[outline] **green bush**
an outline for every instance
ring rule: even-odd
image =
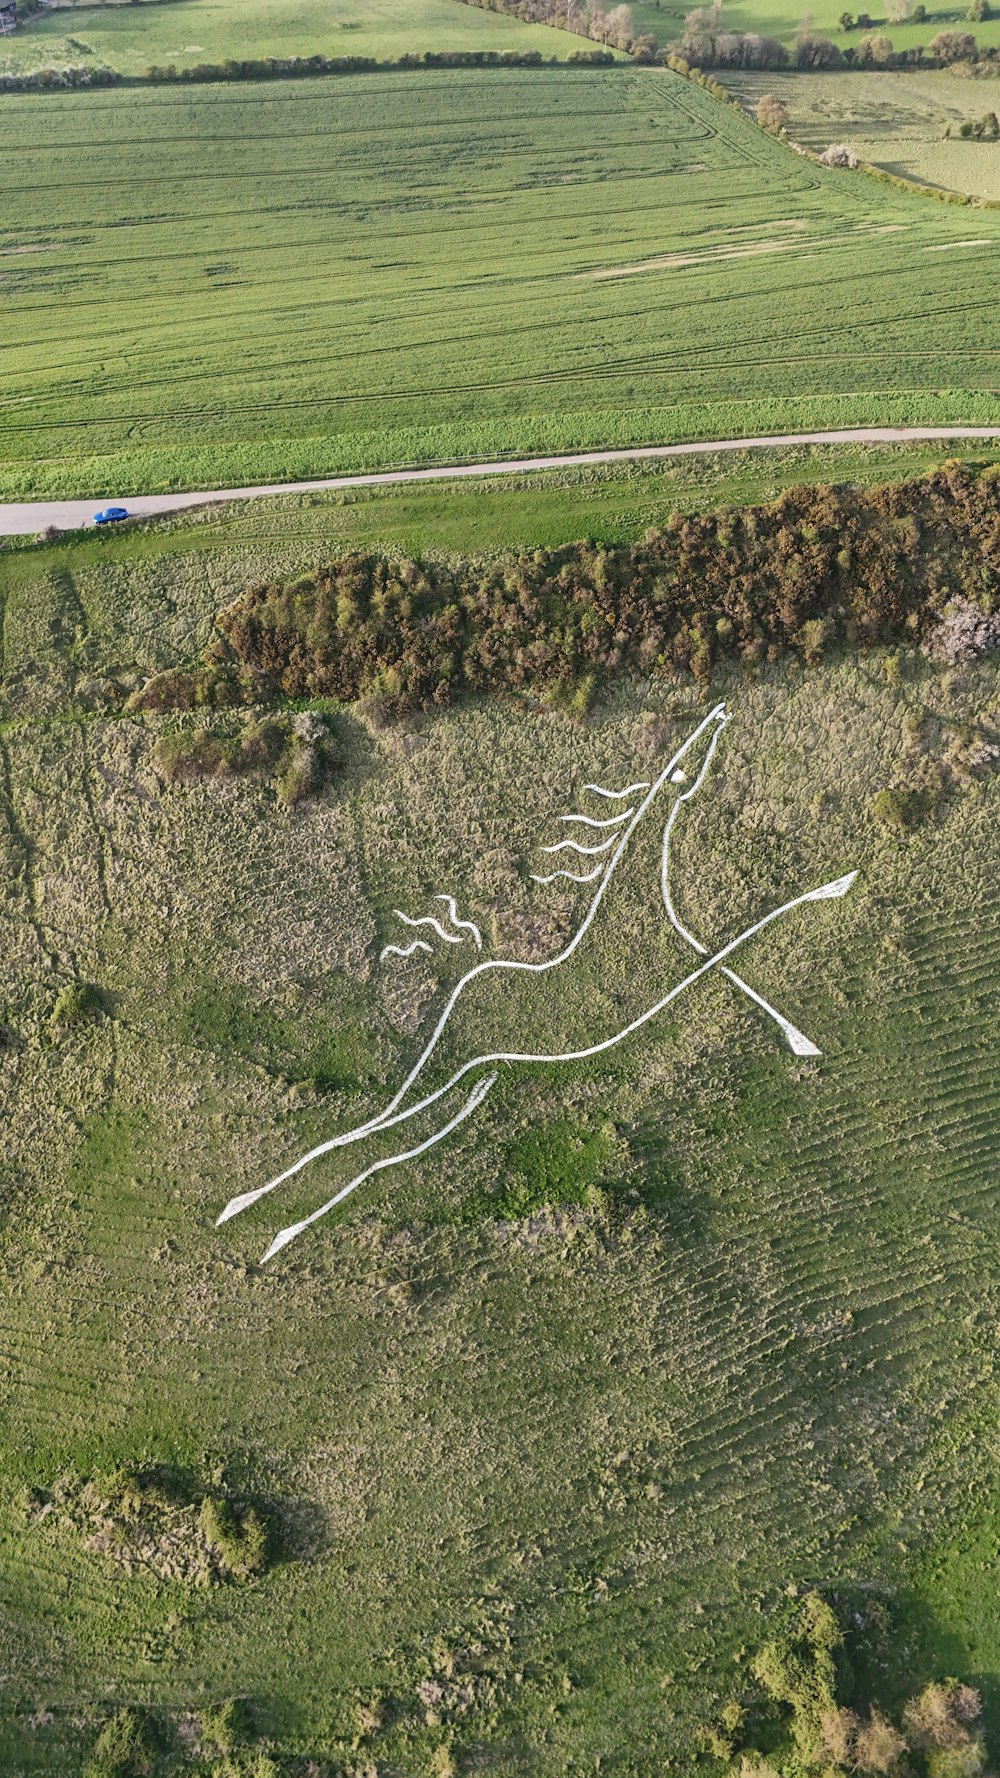
[[[505,1155],[506,1180],[499,1192],[471,1194],[464,1211],[470,1221],[486,1216],[503,1221],[516,1221],[542,1208],[569,1205],[583,1206],[594,1201],[599,1179],[605,1174],[614,1151],[614,1132],[610,1125],[581,1129],[561,1120],[530,1130],[510,1143]]]
[[[207,1495],[202,1501],[199,1513],[199,1526],[209,1548],[225,1568],[235,1575],[244,1578],[263,1572],[267,1564],[268,1536],[266,1525],[251,1506],[238,1515],[230,1501],[222,1497]]]
[[[872,802],[872,811],[877,820],[899,833],[908,833],[923,823],[931,813],[931,800],[926,790],[919,788],[888,787],[877,793]]]
[[[228,749],[224,740],[208,731],[186,731],[159,737],[153,749],[154,765],[167,783],[188,783],[225,776],[229,768]]]
[[[212,1754],[231,1755],[245,1743],[250,1731],[247,1708],[243,1700],[231,1698],[215,1706],[210,1706],[200,1714],[200,1738],[204,1750]]]
[[[71,1029],[95,1018],[102,1010],[100,993],[95,986],[86,983],[75,982],[66,985],[59,992],[49,1022],[49,1034],[54,1041]]]
[[[99,1733],[92,1755],[84,1769],[83,1778],[146,1778],[151,1766],[144,1725],[138,1715],[132,1710],[122,1709],[107,1721]]]
[[[126,713],[183,711],[206,707],[222,709],[264,701],[272,690],[262,676],[238,673],[232,668],[210,663],[190,668],[172,668],[154,675],[126,701]]]
[[[279,802],[291,809],[307,797],[317,794],[340,760],[326,721],[309,711],[295,716],[268,716],[248,725],[235,735],[224,735],[210,729],[183,730],[157,738],[152,754],[156,769],[168,785],[222,780],[242,776],[273,779]]]

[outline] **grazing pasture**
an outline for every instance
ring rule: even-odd
[[[155,0],[138,4],[119,4],[53,6],[28,19],[14,36],[0,40],[0,71],[20,72],[55,66],[110,67],[126,75],[143,75],[150,65],[184,67],[271,56],[358,55],[385,61],[428,51],[536,51],[545,56],[565,55],[581,48],[578,37],[457,4],[455,0],[366,0],[358,7],[345,0],[187,0]]]
[[[1000,14],[994,6],[990,18],[971,22],[968,5],[939,5],[930,0],[925,20],[915,23],[910,17],[891,19],[888,5],[844,7],[842,0],[822,0],[805,14],[798,0],[722,0],[722,29],[739,33],[754,32],[773,37],[791,49],[805,16],[810,22],[810,29],[833,40],[841,50],[856,48],[868,31],[888,36],[897,51],[926,47],[940,31],[970,31],[982,48],[1000,46]],[[659,48],[676,42],[683,34],[685,17],[692,9],[680,0],[659,5],[658,0],[636,0],[630,7],[637,30],[652,35]],[[845,9],[856,18],[859,12],[868,15],[870,27],[844,32],[839,21]],[[914,10],[913,4],[906,4],[907,15]]]
[[[0,905],[0,1090],[5,1127],[0,1465],[0,1612],[9,1653],[0,1678],[0,1762],[7,1771],[71,1773],[102,1718],[123,1701],[160,1711],[162,1771],[204,1773],[193,1745],[221,1698],[240,1694],[285,1774],[309,1758],[421,1777],[485,1763],[505,1775],[601,1768],[623,1778],[692,1770],[699,1723],[714,1719],[789,1585],[832,1585],[871,1620],[885,1605],[908,1633],[877,1682],[905,1696],[931,1676],[996,1672],[996,1048],[999,686],[995,663],[943,669],[914,652],[717,676],[701,693],[667,676],[611,687],[583,727],[531,702],[486,699],[395,729],[362,709],[316,710],[335,736],[339,764],[318,796],[289,811],[261,775],[164,782],[162,739],[175,731],[242,732],[254,710],[122,715],[107,687],[193,656],[209,641],[215,610],[246,583],[248,543],[172,556],[153,535],[4,552],[0,842],[8,862]],[[696,716],[724,695],[733,713],[711,777],[674,839],[677,913],[705,940],[726,937],[774,904],[851,866],[862,873],[847,901],[807,908],[741,959],[741,973],[823,1049],[818,1062],[793,1058],[754,1008],[720,980],[597,1067],[510,1078],[482,1123],[404,1174],[386,1173],[268,1271],[256,1268],[271,1222],[267,1209],[215,1230],[223,1202],[379,1100],[456,968],[448,947],[407,965],[377,962],[395,919],[444,887],[481,926],[490,952],[548,953],[579,915],[579,887],[531,883],[539,848],[585,785],[646,778]],[[196,1501],[211,1490],[255,1503],[273,1538],[266,1572],[198,1585],[178,1556],[116,1548],[92,1516],[136,1469]],[[609,936],[598,974],[575,986],[592,1011],[649,986],[645,927]],[[901,830],[878,819],[879,792],[924,778],[941,792],[922,824]],[[330,1159],[282,1207],[295,1210],[341,1175]],[[544,1016],[569,1016],[554,985]]]
[[[1000,200],[1000,145],[958,137],[962,120],[975,119],[1000,106],[1000,83],[957,78],[947,72],[859,73],[840,71],[830,74],[726,74],[726,85],[751,108],[765,92],[783,99],[789,110],[788,136],[818,153],[834,142],[845,142],[861,159],[887,171],[937,189],[956,191],[996,201]]]
[[[395,465],[836,425],[995,420],[998,359],[991,277],[1000,236],[1000,215],[962,213],[810,165],[690,84],[664,71],[627,69],[368,76],[324,81],[8,97],[0,107],[0,147],[8,185],[0,247],[6,379],[0,397],[0,491],[6,496],[67,492],[105,497],[186,485],[214,486]]]

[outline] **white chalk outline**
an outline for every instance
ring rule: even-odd
[[[724,704],[719,704],[697,725],[659,775],[638,808],[608,822],[594,823],[586,817],[563,816],[595,826],[610,826],[629,820],[609,861],[597,869],[602,878],[575,933],[556,956],[536,963],[511,959],[490,959],[474,965],[452,989],[441,1015],[413,1068],[382,1111],[355,1128],[323,1141],[265,1185],[235,1196],[220,1214],[217,1226],[247,1208],[325,1154],[411,1119],[452,1091],[471,1070],[496,1063],[529,1064],[580,1061],[604,1053],[641,1028],[711,969],[717,968],[779,1024],[797,1054],[817,1054],[816,1047],[732,971],[723,968],[724,960],[779,917],[807,903],[845,896],[857,874],[855,870],[794,898],[769,912],[712,955],[680,923],[671,903],[668,880],[669,838],[680,803],[689,800],[704,780],[727,716]],[[707,756],[691,788],[676,800],[665,827],[661,882],[664,904],[675,931],[705,959],[649,1009],[612,1036],[584,1049],[556,1054],[491,1051],[464,1063],[441,1087],[401,1111],[400,1105],[433,1053],[461,993],[473,979],[491,970],[540,974],[561,966],[573,955],[590,926],[631,837],[661,788],[671,779],[682,758],[714,723]],[[384,1158],[363,1171],[316,1212],[278,1234],[263,1257],[265,1261],[377,1171],[426,1151],[447,1135],[485,1099],[498,1075],[482,1080],[458,1114],[417,1148]],[[808,1047],[797,1050],[795,1040]]]
[[[386,945],[380,953],[379,962],[384,961],[389,955],[396,955],[404,959],[410,957],[417,951],[432,952],[432,946],[423,940],[417,939],[404,947],[391,943]]]
[[[481,950],[483,941],[480,930],[476,924],[470,920],[459,918],[455,900],[450,894],[436,894],[433,899],[447,904],[450,920],[456,928],[468,930],[471,934],[478,950]]]
[[[465,942],[462,937],[447,933],[438,920],[434,916],[410,917],[397,909],[393,909],[393,913],[402,923],[411,928],[423,926],[430,926],[444,942],[451,944],[461,944]]]
[[[584,874],[579,874],[564,870],[558,870],[550,874],[544,875],[531,874],[531,880],[542,885],[547,885],[559,879],[563,879],[580,884],[585,884],[593,881],[602,874],[606,867],[603,863],[599,863],[593,870]]]
[[[576,813],[563,814],[559,818],[562,822],[571,823],[578,823],[593,829],[606,829],[618,827],[637,812],[633,809],[628,809],[615,816],[602,820],[595,819],[584,814]],[[647,797],[640,809],[640,814],[651,798]]]
[[[721,725],[711,741],[701,770],[687,791],[678,795],[665,826],[662,851],[661,882],[662,897],[669,920],[679,935],[701,956],[708,955],[707,948],[682,924],[674,909],[669,886],[669,848],[672,829],[682,806],[696,794],[708,772],[721,732]],[[801,1057],[818,1057],[822,1053],[816,1045],[732,970],[723,967],[721,972],[771,1018],[783,1032],[793,1053]],[[670,781],[684,781],[684,774],[675,772]]]
[[[441,1129],[413,1148],[375,1162],[358,1175],[323,1205],[299,1222],[283,1229],[273,1240],[260,1261],[264,1264],[307,1227],[324,1216],[363,1182],[388,1166],[414,1159],[445,1138],[476,1109],[485,1098],[498,1077],[495,1073],[478,1082],[472,1093],[456,1115]]]
[[[650,789],[650,781],[638,781],[621,790],[611,790],[599,785],[591,783],[584,785],[584,790],[612,800],[623,800],[638,791],[644,791]]]
[[[583,846],[571,839],[563,840],[552,845],[542,847],[541,851],[546,854],[554,854],[564,850],[570,850],[581,856],[588,857],[595,857],[608,851],[616,842],[617,836],[612,834],[608,839],[598,845],[591,847]]]

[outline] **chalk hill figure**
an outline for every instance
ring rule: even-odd
[[[722,703],[702,719],[654,779],[615,790],[592,784],[584,788],[599,801],[601,813],[561,815],[562,837],[544,849],[555,867],[534,877],[542,885],[558,879],[594,886],[580,924],[559,953],[539,963],[503,958],[480,960],[452,987],[437,1022],[405,1079],[379,1113],[316,1146],[267,1184],[234,1197],[217,1219],[220,1224],[258,1201],[325,1154],[401,1127],[424,1112],[445,1113],[459,1093],[458,1105],[424,1139],[373,1161],[310,1214],[278,1232],[263,1257],[265,1262],[377,1172],[412,1159],[436,1146],[469,1118],[487,1098],[503,1066],[575,1062],[602,1055],[638,1031],[712,970],[720,972],[778,1026],[795,1055],[817,1056],[818,1047],[731,969],[728,959],[769,925],[805,903],[840,898],[857,875],[851,871],[771,910],[712,954],[680,921],[673,906],[669,881],[671,837],[678,814],[703,785],[728,716]],[[561,1031],[546,1042],[545,1020],[552,1017],[551,1003],[542,1008],[537,979],[577,963],[589,967],[591,980],[600,983],[604,933],[613,939],[624,931],[655,947],[644,968],[629,970],[629,988],[641,992],[651,969],[660,989],[630,1012],[620,1005],[622,996],[596,992],[584,995],[585,1032]],[[682,978],[668,985],[671,931],[696,953],[698,961]],[[418,920],[398,912],[406,926],[430,926],[448,943],[458,943],[462,933],[447,932],[434,916]],[[451,928],[468,930],[481,945],[478,927],[458,920],[453,898],[443,895]],[[386,946],[381,957],[412,955],[412,946]],[[666,915],[649,934],[651,906],[662,905]]]

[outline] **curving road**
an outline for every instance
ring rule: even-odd
[[[405,469],[249,487],[138,496],[124,500],[131,518],[145,518],[204,504],[288,494],[503,475],[620,462],[663,459],[700,454],[824,444],[888,444],[957,439],[1000,440],[1000,426],[847,429],[662,445],[417,469]],[[48,526],[71,530],[91,523],[94,511],[117,498],[111,490],[102,498],[0,504],[0,535],[33,535]]]

